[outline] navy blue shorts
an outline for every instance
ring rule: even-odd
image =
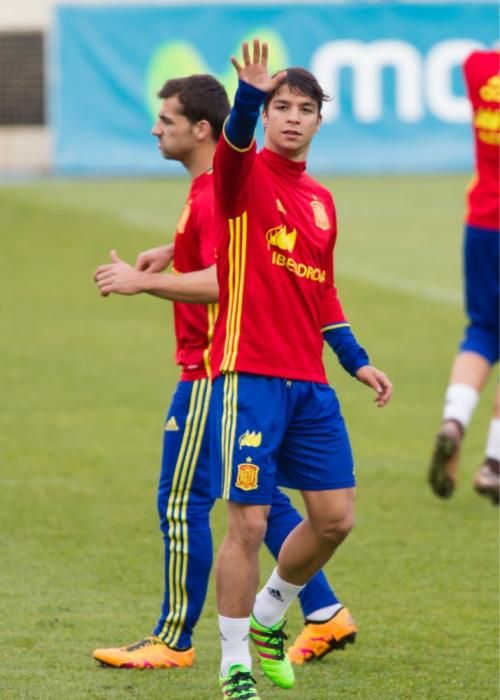
[[[469,320],[469,324],[466,328],[464,336],[460,346],[460,350],[474,352],[481,355],[492,365],[499,360],[499,305],[500,291],[499,268],[499,245],[500,237],[498,232],[474,227],[466,226],[464,240],[465,307]]]
[[[355,486],[352,452],[346,428],[334,390],[326,384],[239,373],[231,373],[218,377],[213,383],[210,415],[211,483],[214,497],[249,504],[271,504],[274,485],[308,491],[350,488]]]

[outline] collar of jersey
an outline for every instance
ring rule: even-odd
[[[260,152],[261,157],[269,168],[280,175],[294,179],[300,179],[306,168],[306,162],[304,161],[296,162],[289,159],[264,147]]]

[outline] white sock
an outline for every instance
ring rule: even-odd
[[[453,384],[448,387],[445,397],[445,405],[443,415],[443,421],[452,420],[458,421],[465,429],[468,426],[475,408],[479,399],[479,395],[478,391],[469,385],[463,384]]]
[[[249,648],[249,629],[250,623],[248,617],[242,618],[230,618],[218,615],[222,654],[220,671],[222,676],[226,676],[230,667],[234,664],[242,664],[251,670],[251,658]]]
[[[328,620],[343,607],[340,603],[318,609],[307,615],[307,621],[320,622],[324,622]]]
[[[493,418],[490,423],[486,447],[486,457],[491,459],[500,460],[500,418]]]
[[[253,610],[253,615],[260,624],[267,627],[271,627],[284,617],[286,611],[292,602],[304,586],[298,586],[284,581],[277,573],[276,567],[264,587],[257,595]]]

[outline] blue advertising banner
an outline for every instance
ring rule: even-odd
[[[241,41],[258,37],[270,44],[271,70],[298,64],[312,70],[332,100],[325,105],[322,128],[311,150],[308,167],[315,172],[404,172],[470,169],[472,160],[469,106],[465,97],[461,71],[462,60],[472,49],[493,46],[497,38],[497,5],[478,0],[473,3],[439,4],[380,3],[261,5],[138,6],[62,7],[57,9],[50,53],[50,119],[54,132],[56,169],[61,172],[118,173],[150,173],[181,172],[178,164],[162,162],[150,133],[158,105],[156,93],[167,79],[202,72],[212,73],[223,82],[232,98],[237,80],[228,57],[240,52]]]

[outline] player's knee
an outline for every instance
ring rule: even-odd
[[[315,524],[315,530],[320,537],[325,540],[330,541],[334,544],[338,545],[346,538],[353,528],[354,524],[354,509],[349,509],[341,514],[328,514]]]
[[[241,506],[236,508],[230,509],[228,529],[227,537],[236,542],[242,547],[247,550],[254,550],[259,548],[264,538],[267,527],[267,513],[265,509],[252,506]]]

